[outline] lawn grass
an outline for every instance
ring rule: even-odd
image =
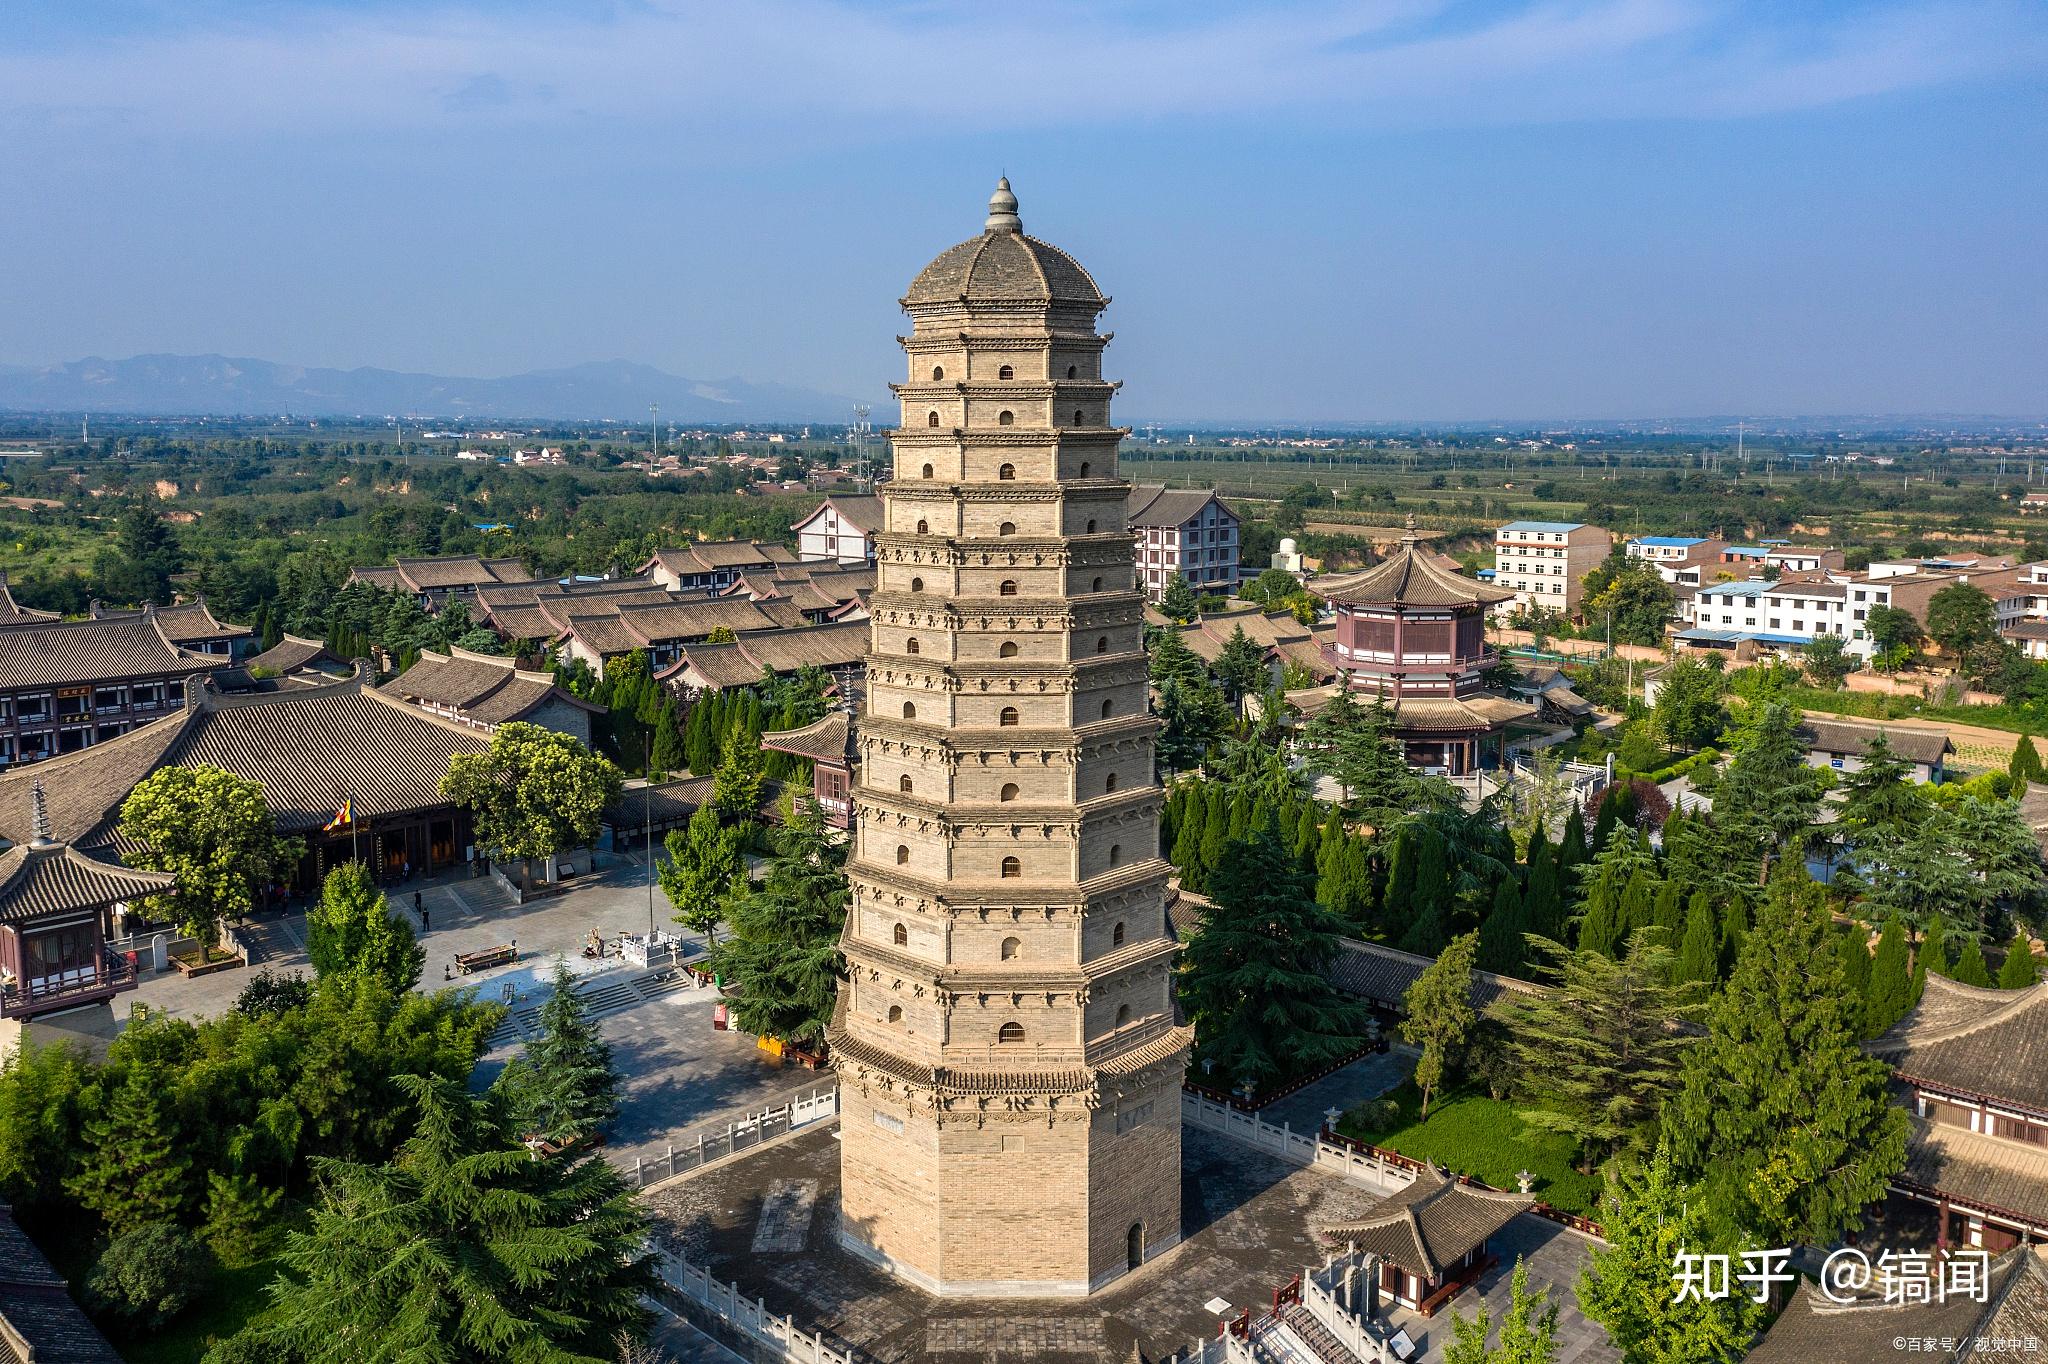
[[[1417,1159],[1426,1159],[1500,1189],[1516,1190],[1518,1172],[1525,1169],[1534,1175],[1534,1196],[1562,1211],[1593,1217],[1603,1185],[1600,1176],[1581,1174],[1574,1168],[1579,1149],[1573,1137],[1529,1125],[1513,1103],[1491,1099],[1482,1089],[1461,1089],[1435,1096],[1426,1122],[1420,1118],[1421,1093],[1411,1080],[1387,1095],[1400,1106],[1393,1124],[1375,1129],[1364,1125],[1359,1108],[1345,1115],[1338,1125],[1339,1134]]]

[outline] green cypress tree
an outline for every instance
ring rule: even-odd
[[[1903,924],[1895,917],[1886,920],[1872,958],[1863,1020],[1865,1037],[1876,1037],[1896,1023],[1910,1007],[1911,985],[1908,944]]]
[[[406,1107],[418,1113],[413,1133],[389,1164],[332,1161],[322,1172],[323,1199],[304,1231],[292,1233],[282,1258],[286,1269],[271,1285],[272,1307],[235,1338],[246,1358],[289,1359],[305,1364],[351,1364],[355,1361],[457,1358],[479,1364],[615,1358],[619,1336],[638,1337],[647,1327],[643,1298],[657,1287],[645,1216],[617,1171],[602,1157],[535,1159],[496,1124],[487,1103],[466,1093],[459,1079],[397,1076]]]
[[[1481,925],[1476,965],[1481,969],[1499,974],[1518,976],[1522,975],[1526,947],[1524,936],[1530,929],[1522,895],[1514,877],[1510,875],[1502,879],[1496,888],[1491,908]]]
[[[97,1215],[115,1236],[144,1223],[179,1219],[196,1192],[189,1146],[179,1132],[170,1107],[173,1078],[153,1056],[140,1035],[132,1031],[120,1040],[133,1043],[125,1057],[121,1082],[113,1088],[102,1111],[84,1125],[84,1155],[66,1187],[85,1209]]]
[[[1845,994],[1850,1001],[1859,1036],[1863,1033],[1864,1011],[1867,1006],[1871,974],[1871,957],[1867,940],[1867,930],[1859,923],[1852,921],[1841,935],[1837,943],[1837,953],[1842,963]]]
[[[734,988],[733,1019],[743,1031],[812,1047],[822,1040],[837,994],[838,945],[850,891],[842,867],[845,849],[827,834],[817,801],[805,795],[787,823],[774,833],[775,851],[760,886],[734,899],[728,911],[729,934],[711,954],[710,963]]]
[[[1605,848],[1617,825],[1620,812],[1620,793],[1599,802],[1589,842],[1589,851],[1596,855]],[[1622,787],[1621,793],[1625,793],[1628,788]]]
[[[2017,787],[2025,783],[2041,783],[2044,779],[2044,770],[2041,757],[2030,736],[2020,735],[2008,764],[2008,772]]]
[[[1590,855],[1586,843],[1586,831],[1582,808],[1575,805],[1566,817],[1557,849],[1557,881],[1561,895],[1567,895],[1576,884],[1575,868],[1587,861]]]
[[[1240,793],[1229,802],[1227,833],[1228,839],[1233,842],[1243,839],[1249,831],[1253,816],[1252,802],[1247,795]]]
[[[1722,971],[1723,976],[1732,969],[1749,928],[1749,906],[1744,896],[1731,894],[1723,898],[1720,932]]]
[[[1179,830],[1181,820],[1185,810],[1187,785],[1177,782],[1170,790],[1163,808],[1159,826],[1160,840],[1160,856],[1169,857]]]
[[[1229,799],[1220,787],[1210,784],[1205,802],[1205,811],[1200,850],[1200,859],[1205,887],[1215,870],[1220,866],[1229,841]]]
[[[1367,844],[1364,839],[1347,836],[1340,844],[1327,876],[1317,877],[1317,900],[1356,930],[1362,931],[1369,927],[1373,910]]]
[[[1720,939],[1719,926],[1708,892],[1701,890],[1694,893],[1689,901],[1679,953],[1678,980],[1685,982],[1715,983],[1720,977]]]
[[[676,703],[672,697],[664,700],[656,715],[652,763],[658,772],[673,773],[685,768],[688,761],[686,744],[679,723]]]
[[[1620,941],[1625,943],[1636,931],[1653,926],[1656,891],[1653,875],[1648,869],[1637,869],[1626,883],[1617,908],[1618,916],[1621,922]]]
[[[1532,855],[1523,899],[1530,932],[1561,944],[1565,942],[1567,931],[1566,914],[1558,882],[1558,861],[1546,850],[1538,851],[1532,842]]]
[[[1418,825],[1412,826],[1417,832],[1413,890],[1405,908],[1389,899],[1383,919],[1391,932],[1398,928],[1400,950],[1433,957],[1439,953],[1450,938],[1450,921],[1454,906],[1454,889],[1445,841],[1434,830]]]
[[[1768,1246],[1829,1242],[1857,1226],[1905,1163],[1906,1114],[1889,1100],[1889,1065],[1862,1052],[1844,1004],[1844,982],[1831,927],[1815,896],[1774,887],[1745,941],[1734,971],[1707,1016],[1707,1035],[1687,1053],[1680,1090],[1664,1107],[1664,1130],[1680,1177],[1702,1183],[1711,1218],[1727,1237],[1748,1230]]]
[[[1577,948],[1582,951],[1596,952],[1609,957],[1617,957],[1625,926],[1622,916],[1622,887],[1617,887],[1615,869],[1607,866],[1595,874],[1587,894],[1584,911],[1578,926]]]
[[[1180,872],[1182,885],[1187,889],[1199,894],[1205,882],[1201,851],[1206,808],[1198,792],[1187,801],[1184,816],[1180,821],[1169,859]]]
[[[1685,887],[1675,879],[1665,880],[1658,888],[1653,905],[1652,924],[1665,932],[1664,944],[1675,952],[1679,949],[1684,931],[1687,909]]]
[[[1316,807],[1312,800],[1301,805],[1294,830],[1293,851],[1298,863],[1306,873],[1315,871],[1322,833],[1316,821]]]
[[[2031,940],[2025,925],[2017,924],[2013,941],[2009,945],[1997,981],[1998,987],[2006,989],[2019,989],[2031,987],[2040,979],[2039,962],[2033,955]]]
[[[1316,870],[1319,876],[1329,875],[1349,836],[1344,824],[1340,806],[1332,805],[1320,830],[1316,859]]]
[[[1953,966],[1946,974],[1952,979],[1960,983],[1987,988],[1991,986],[1992,982],[1978,942],[1975,938],[1969,938]]]
[[[565,958],[556,960],[549,994],[539,1010],[540,1035],[527,1045],[518,1063],[508,1067],[500,1081],[512,1097],[512,1107],[522,1134],[534,1134],[558,1144],[592,1136],[606,1128],[619,1112],[621,1075],[614,1063],[612,1049],[598,1029]]]
[[[1180,979],[1180,1000],[1196,1031],[1198,1054],[1215,1062],[1230,1083],[1247,1080],[1261,1085],[1307,1073],[1342,1056],[1357,1044],[1367,1025],[1368,1010],[1330,984],[1325,970],[1339,951],[1345,925],[1312,897],[1307,879],[1276,839],[1262,835],[1228,846],[1213,880],[1213,909],[1184,949]]]

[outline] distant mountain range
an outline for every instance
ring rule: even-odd
[[[368,368],[309,368],[240,357],[155,354],[115,361],[96,357],[42,367],[0,365],[0,410],[170,415],[471,417],[643,421],[657,402],[663,422],[692,423],[846,421],[853,399],[785,385],[685,378],[627,361],[595,362],[498,378],[460,378]]]

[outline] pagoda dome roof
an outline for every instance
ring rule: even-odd
[[[906,305],[985,301],[1077,303],[1099,309],[1109,302],[1086,270],[1063,250],[1023,232],[1015,198],[1005,177],[991,198],[984,232],[941,253],[915,277],[903,301]]]
[[[1513,599],[1515,592],[1468,579],[1444,567],[1420,545],[1411,518],[1398,549],[1383,562],[1360,572],[1308,585],[1310,589],[1336,605],[1447,607],[1489,605]]]

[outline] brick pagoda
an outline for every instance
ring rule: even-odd
[[[1095,1290],[1179,1241],[1180,1091],[1191,1034],[1175,1022],[1171,978],[1176,942],[1168,930],[1141,615],[1110,403],[1096,318],[1109,301],[1067,254],[1024,233],[1006,180],[992,197],[984,232],[938,256],[914,281],[901,304],[912,320],[891,480],[884,485],[850,873],[853,901],[842,942],[849,975],[830,1031],[842,1085],[843,1238],[928,1292],[965,1296],[1081,1295]]]

